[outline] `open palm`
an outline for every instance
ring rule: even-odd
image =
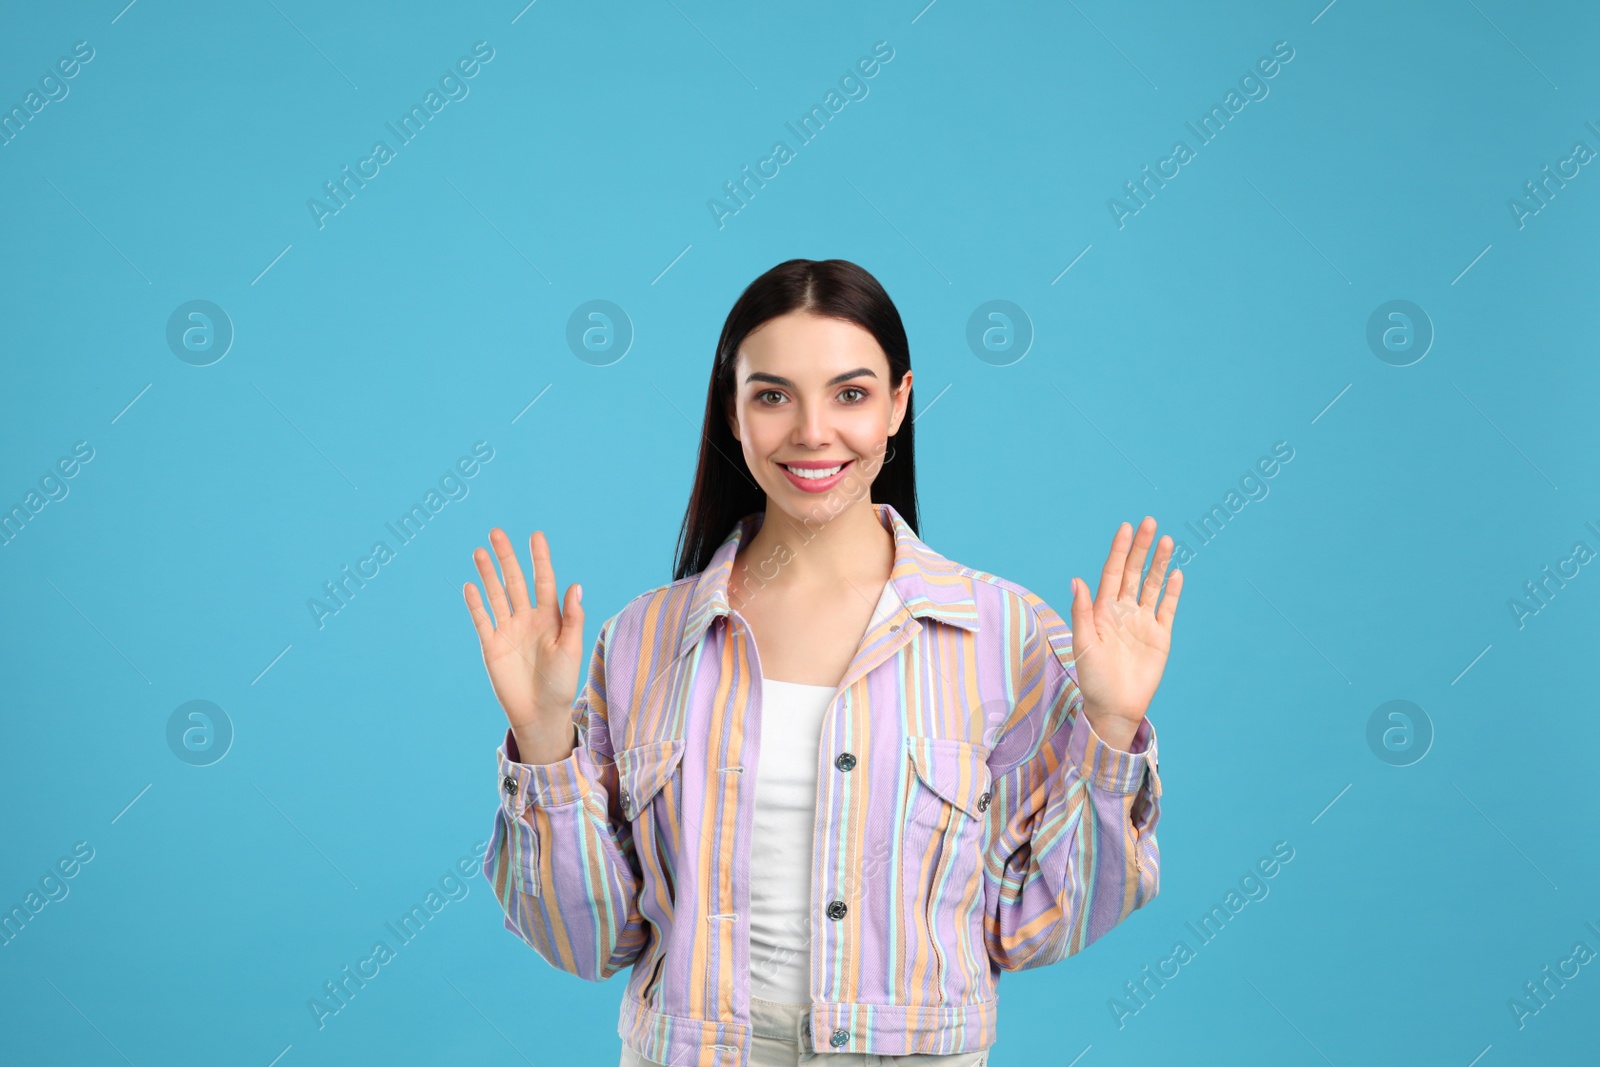
[[[1174,547],[1170,536],[1161,537],[1147,578],[1140,580],[1157,525],[1154,518],[1147,516],[1135,531],[1126,521],[1118,528],[1102,572],[1099,590],[1092,600],[1086,582],[1074,577],[1071,622],[1073,653],[1085,710],[1091,721],[1115,719],[1135,730],[1143,719],[1160,682],[1170,649],[1172,628],[1182,584],[1182,571],[1174,570],[1166,582],[1165,597],[1161,597],[1163,581]]]
[[[557,605],[557,585],[546,538],[537,529],[529,539],[534,573],[534,595],[532,599],[514,549],[504,531],[496,526],[489,536],[506,579],[503,587],[488,553],[481,547],[474,550],[474,559],[486,590],[493,617],[486,610],[474,583],[464,585],[465,600],[481,642],[484,661],[495,693],[513,729],[545,725],[552,734],[562,734],[570,716],[578,686],[584,615],[581,605],[581,585],[568,586],[564,607]]]

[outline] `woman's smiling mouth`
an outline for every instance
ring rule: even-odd
[[[853,460],[830,462],[824,461],[797,461],[791,464],[778,463],[791,483],[801,490],[814,493],[823,492],[837,484]]]

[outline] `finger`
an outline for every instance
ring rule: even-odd
[[[1146,515],[1137,528],[1133,543],[1120,578],[1120,597],[1132,600],[1137,604],[1138,593],[1141,577],[1157,524],[1152,517]]]
[[[530,537],[530,548],[534,569],[534,606],[548,605],[554,608],[557,604],[557,586],[554,572],[550,557],[548,542],[542,531],[536,530]]]
[[[495,631],[492,619],[484,608],[476,584],[468,582],[464,586],[463,593],[477,633],[483,645],[487,647]]]
[[[503,574],[511,607],[514,612],[531,608],[525,581],[515,550],[504,531],[497,528],[491,532],[491,540]]]
[[[1174,569],[1167,581],[1165,594],[1156,613],[1156,619],[1162,626],[1170,628],[1175,614],[1183,582],[1183,576],[1181,570]]]
[[[511,610],[490,554],[480,546],[474,550],[474,561],[482,579],[488,597],[488,601],[498,625],[503,625],[511,618]],[[492,541],[494,532],[490,534]]]
[[[1155,606],[1159,597],[1163,579],[1173,553],[1174,543],[1170,535],[1164,535],[1157,543],[1156,552],[1150,567],[1149,573],[1142,585],[1138,601],[1143,606]]]
[[[530,602],[523,574],[513,546],[502,529],[496,528],[491,531],[491,542],[504,579],[506,595],[509,599],[509,608],[513,613],[529,609],[533,606]]]
[[[1119,527],[1113,539],[1110,551],[1102,570],[1099,588],[1095,597],[1096,603],[1105,606],[1115,599],[1119,594],[1128,548],[1131,539],[1130,524],[1124,521]]]

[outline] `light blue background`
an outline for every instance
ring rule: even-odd
[[[1600,550],[1595,437],[1597,167],[1591,163],[1519,230],[1506,203],[1581,140],[1600,150],[1594,6],[1477,0],[1407,4],[933,4],[503,3],[324,6],[289,0],[228,5],[115,0],[8,12],[0,39],[0,103],[8,110],[80,39],[96,55],[0,154],[4,407],[0,502],[8,510],[80,439],[95,456],[0,554],[5,615],[0,903],[9,909],[79,840],[96,855],[0,954],[0,1059],[75,1064],[616,1063],[619,979],[595,986],[556,971],[511,935],[480,877],[319,1031],[306,1003],[490,832],[496,799],[493,755],[504,728],[459,591],[491,526],[550,536],[560,584],[583,581],[593,633],[633,595],[670,579],[715,339],[747,282],[786,257],[848,258],[874,272],[898,304],[912,341],[925,541],[949,557],[1021,582],[1065,610],[1074,573],[1095,581],[1116,524],[1150,513],[1179,537],[1280,440],[1295,456],[1189,565],[1168,673],[1153,705],[1165,786],[1160,897],[1077,958],[1004,979],[996,1063],[1556,1064],[1596,1055],[1600,963],[1591,963],[1520,1030],[1507,1003],[1581,941],[1600,952],[1593,682],[1600,576],[1589,564],[1520,629],[1507,603],[1581,541]],[[456,100],[319,231],[305,203],[480,40],[496,52]],[[480,440],[494,460],[320,630],[306,605]],[[882,39],[895,55],[826,129],[719,230],[707,205]],[[1122,229],[1106,205],[1281,40],[1295,58]],[[1282,840],[1295,859],[1121,1029],[1107,1006]],[[1437,333],[1421,362],[1391,367],[1366,346],[1367,317],[1391,298],[1420,304]],[[224,307],[237,334],[225,359],[192,367],[166,346],[167,317],[192,298]],[[193,768],[167,748],[167,719],[193,698],[220,704],[237,733],[224,760]],[[1419,704],[1436,733],[1425,759],[1395,768],[1367,747],[1367,719],[1391,698]],[[636,337],[622,360],[595,367],[567,347],[568,315],[594,298],[623,307]],[[994,367],[966,346],[968,317],[994,298],[1020,305],[1036,335],[1021,361]]]

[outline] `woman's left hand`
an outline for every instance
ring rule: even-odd
[[[1171,536],[1161,537],[1147,578],[1140,580],[1157,525],[1148,515],[1135,532],[1126,521],[1118,528],[1102,572],[1099,592],[1092,600],[1086,582],[1074,576],[1071,610],[1072,645],[1084,711],[1097,734],[1110,745],[1127,752],[1159,684],[1170,649],[1172,625],[1182,585],[1182,572],[1174,569],[1166,582],[1165,598],[1161,597],[1163,581],[1174,548]]]

